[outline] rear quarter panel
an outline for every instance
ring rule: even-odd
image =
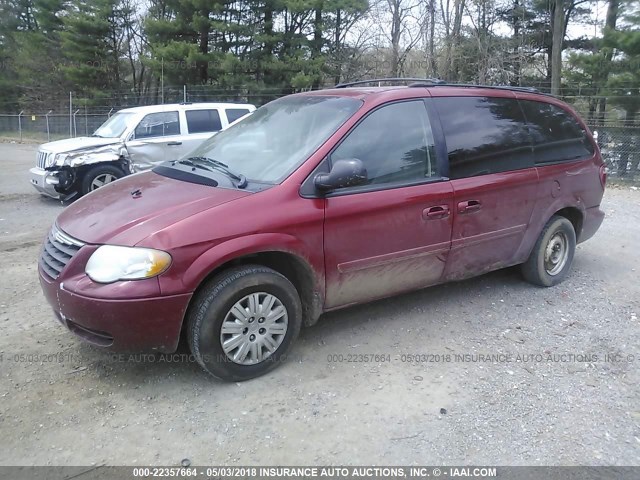
[[[582,218],[586,217],[588,209],[599,206],[603,196],[604,190],[600,182],[599,173],[600,163],[599,158],[596,154],[593,158],[579,161],[561,163],[537,167],[539,180],[538,196],[527,234],[522,244],[519,256],[522,261],[528,257],[537,239],[548,220],[558,211],[568,207],[576,208],[581,212]],[[579,242],[582,232],[577,230],[576,235]]]

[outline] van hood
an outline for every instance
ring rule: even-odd
[[[56,222],[59,228],[71,236],[86,243],[132,246],[158,231],[204,210],[250,195],[250,192],[195,184],[169,178],[148,171],[126,177],[92,192],[67,207],[59,216]]]
[[[84,137],[77,137],[46,143],[40,146],[40,150],[53,153],[63,153],[74,152],[78,150],[91,149],[114,144],[121,144],[122,140],[119,138]]]

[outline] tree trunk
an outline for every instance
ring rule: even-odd
[[[322,20],[323,2],[322,0],[318,0],[315,12],[313,25],[314,31],[313,43],[311,55],[314,60],[320,57],[322,52],[323,38],[323,24]],[[313,90],[320,88],[320,75],[315,73],[312,85]]]
[[[339,84],[341,79],[341,20],[342,22],[341,14],[341,9],[337,8],[336,12],[334,44],[333,46],[334,54],[334,60],[337,60],[336,65],[336,71],[334,77],[334,84]]]
[[[609,0],[608,5],[605,24],[605,35],[610,31],[615,31],[618,16],[620,0]],[[603,53],[604,57],[603,62],[603,69],[601,77],[597,79],[598,87],[604,86],[608,80],[613,54],[613,49],[608,47],[603,49]],[[606,97],[600,97],[598,107],[597,122],[604,126],[607,99]]]
[[[562,68],[562,57],[565,23],[564,0],[554,0],[553,22],[552,29],[552,41],[551,64],[551,95],[560,95]]]
[[[205,55],[209,53],[209,38],[210,22],[203,22],[203,25],[199,33],[199,52]],[[199,83],[206,84],[208,80],[208,63],[206,60],[197,62],[197,66],[199,74]],[[204,9],[199,13],[205,18],[209,19],[209,10]]]
[[[401,0],[388,0],[392,16],[391,35],[391,56],[392,54],[391,63],[391,77],[399,77],[400,73],[400,41],[402,22]]]
[[[452,38],[452,45],[448,79],[452,81],[456,81],[459,80],[458,65],[458,61],[461,29],[466,0],[455,0],[454,5],[454,9],[455,13],[453,21]]]
[[[429,13],[430,17],[429,32],[429,54],[431,70],[431,76],[436,78],[438,77],[437,64],[435,56],[435,16],[436,18],[435,0],[429,0]]]

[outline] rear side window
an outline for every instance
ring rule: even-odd
[[[213,108],[209,110],[188,110],[185,112],[187,121],[188,131],[190,134],[199,133],[207,133],[220,131],[222,127],[219,112]]]
[[[397,103],[381,107],[369,115],[355,127],[331,155],[332,162],[342,159],[359,159],[364,163],[368,176],[368,184],[389,184],[403,182],[416,182],[438,175],[434,147],[434,139],[424,103],[420,100]]]
[[[228,122],[231,123],[246,115],[251,112],[247,109],[226,109],[225,111],[227,116]]]
[[[595,151],[586,133],[573,116],[564,110],[554,105],[546,103],[526,100],[521,102],[531,135],[534,148],[535,163],[540,164],[574,160],[591,156]]]
[[[433,99],[440,117],[447,145],[451,179],[455,179],[534,167],[530,141],[523,113],[516,100],[507,98],[471,97],[442,97]]]

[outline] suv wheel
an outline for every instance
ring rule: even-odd
[[[574,228],[571,222],[563,216],[553,216],[547,223],[536,243],[530,256],[522,267],[523,276],[528,281],[539,286],[550,287],[563,281],[571,268],[576,246],[576,237]]]
[[[82,194],[85,195],[95,190],[124,176],[124,172],[116,166],[112,165],[97,165],[87,170],[83,177],[81,185],[82,187]]]
[[[302,312],[300,298],[295,288],[287,278],[272,269],[255,265],[235,268],[224,272],[207,283],[195,298],[187,316],[187,338],[191,351],[198,362],[208,373],[222,380],[241,381],[257,377],[276,367],[284,360],[300,330]]]

